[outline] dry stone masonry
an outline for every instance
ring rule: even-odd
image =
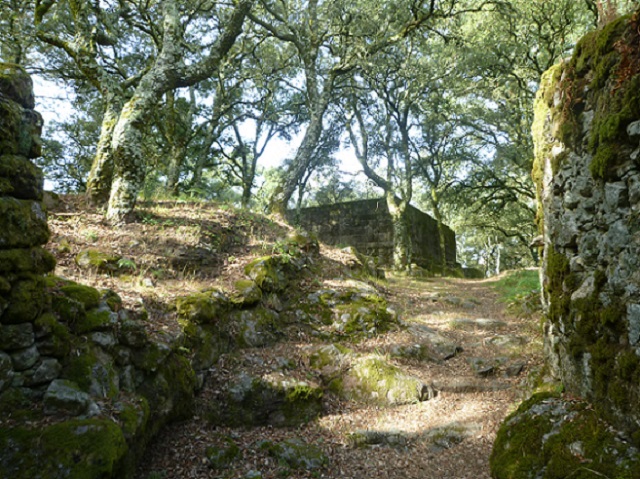
[[[544,237],[543,294],[546,308],[545,351],[551,371],[561,382],[571,402],[549,393],[535,396],[508,419],[498,435],[492,459],[492,473],[498,478],[614,477],[640,478],[640,267],[640,13],[618,19],[600,30],[589,34],[579,42],[571,59],[554,67],[545,74],[537,98],[533,131],[536,149],[533,175],[538,187],[539,207],[539,226]]]
[[[0,63],[0,451],[0,477],[13,478],[130,477],[136,457],[151,437],[169,420],[189,414],[196,382],[193,369],[187,358],[178,353],[181,338],[149,338],[142,321],[121,307],[121,301],[114,292],[101,291],[46,274],[54,270],[55,260],[43,247],[49,236],[46,214],[43,207],[43,179],[40,171],[30,160],[40,155],[42,118],[35,110],[31,79],[21,67]]]
[[[299,220],[301,226],[317,235],[323,242],[333,245],[348,245],[367,255],[377,258],[381,264],[392,265],[393,247],[393,227],[386,200],[382,198],[349,202],[315,207],[305,208],[300,211]],[[428,215],[409,205],[408,211],[412,243],[412,262],[425,269],[431,270],[439,268],[441,258],[437,222]],[[455,233],[445,225],[445,248],[447,264],[452,267],[456,265],[456,246]]]

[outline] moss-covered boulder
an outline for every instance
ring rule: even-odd
[[[0,429],[0,477],[16,479],[51,479],[124,477],[122,464],[127,452],[127,445],[120,427],[114,422],[108,419],[95,418],[83,420],[78,419],[41,427],[31,427],[27,425]]]
[[[136,391],[147,400],[151,411],[148,434],[153,437],[164,425],[173,420],[184,419],[190,417],[193,411],[195,393],[197,382],[195,373],[188,359],[180,354],[175,353],[168,356],[153,375],[147,375],[143,383]]]
[[[0,158],[0,177],[6,181],[6,186],[1,188],[2,195],[9,195],[18,199],[29,200],[41,200],[43,196],[42,188],[43,184],[43,176],[41,170],[30,161],[23,157],[11,155],[2,155]]]
[[[399,368],[389,363],[382,357],[374,355],[353,360],[350,368],[343,377],[338,392],[348,399],[383,405],[396,405],[414,403],[431,399],[435,394],[433,388],[422,381],[405,373]]]
[[[321,413],[323,392],[320,386],[311,382],[295,380],[276,373],[259,377],[241,373],[228,383],[221,401],[215,404],[210,404],[209,417],[212,423],[233,426],[252,426],[269,425],[281,427],[286,426],[297,426],[311,421]]]
[[[59,288],[59,292],[70,298],[81,303],[86,310],[98,307],[100,303],[101,293],[94,288],[76,283],[67,281],[66,283]]]
[[[19,137],[23,124],[23,109],[19,104],[4,97],[0,97],[0,154],[4,154],[15,155],[19,154],[20,149],[19,144]]]
[[[45,413],[50,415],[63,414],[74,416],[78,416],[86,413],[91,402],[91,398],[89,394],[82,390],[78,384],[70,380],[58,379],[51,382],[47,389],[43,399]]]
[[[178,316],[181,320],[189,321],[200,324],[215,324],[221,321],[226,313],[232,308],[229,299],[223,292],[216,290],[209,290],[178,298],[175,303]]]
[[[298,251],[306,254],[315,255],[319,254],[320,250],[318,239],[315,234],[305,231],[299,230],[295,230],[289,234],[286,241],[290,248],[291,252],[295,252]]]
[[[309,367],[313,369],[327,387],[331,390],[335,388],[339,389],[342,384],[342,377],[350,367],[353,352],[349,349],[343,346],[336,344],[331,344],[318,347],[312,347],[307,350]]]
[[[330,328],[335,335],[345,337],[351,340],[357,340],[376,336],[398,327],[399,323],[396,313],[388,307],[386,300],[376,293],[370,292],[362,292],[355,290],[351,291],[337,292],[332,295],[321,296],[321,300],[330,305],[334,313],[334,320]]]
[[[73,381],[80,386],[82,390],[90,394],[94,397],[103,398],[115,398],[119,393],[119,375],[113,358],[96,345],[83,343],[78,345],[69,357],[65,359],[63,366],[62,378]]]
[[[296,438],[292,438],[279,443],[275,443],[271,441],[264,441],[260,444],[260,448],[266,451],[280,462],[285,464],[293,469],[315,470],[327,466],[329,462],[328,458],[321,449],[317,446]]]
[[[101,293],[94,288],[53,276],[49,276],[45,279],[50,295],[52,312],[58,320],[64,323],[76,334],[84,334],[96,331],[106,330],[115,327],[118,321],[118,315],[111,309]]]
[[[72,342],[71,333],[68,327],[60,322],[55,315],[49,312],[42,315],[34,322],[34,329],[37,339],[38,350],[44,355],[60,358],[67,356],[70,352],[72,347]]]
[[[496,479],[555,479],[568,478],[589,479],[598,477],[640,479],[640,453],[630,440],[606,423],[588,403],[575,400],[566,400],[548,393],[541,393],[522,404],[505,422],[499,430],[490,459],[492,477]]]
[[[116,324],[119,316],[114,312],[105,304],[86,312],[83,320],[74,325],[74,330],[79,334],[84,334],[89,332],[112,329]]]
[[[397,358],[415,360],[417,361],[440,362],[440,355],[433,349],[429,343],[414,343],[412,344],[405,344],[395,345],[389,348],[388,352],[391,357]]]
[[[121,258],[117,255],[100,251],[95,249],[87,249],[78,253],[75,259],[76,264],[82,268],[102,273],[113,274],[118,271],[118,263]]]
[[[149,341],[144,348],[133,350],[131,357],[133,365],[139,370],[147,372],[156,372],[161,366],[166,359],[172,352],[170,345],[156,340],[157,341]]]
[[[0,350],[16,350],[31,347],[35,341],[34,328],[32,323],[23,323],[22,324],[12,325],[0,325]]]
[[[230,327],[236,340],[237,345],[241,347],[263,347],[275,343],[281,334],[281,323],[279,314],[272,310],[262,307],[258,307],[252,309],[233,312],[230,316]]]
[[[0,248],[4,249],[21,248],[29,248],[43,244],[48,241],[50,233],[48,228],[46,215],[39,202],[30,200],[21,200],[6,196],[0,198]]]
[[[186,320],[178,320],[181,326],[185,336],[184,346],[188,351],[189,357],[195,371],[202,371],[207,370],[217,362],[221,355],[230,351],[235,348],[236,343],[235,339],[224,327],[220,327],[220,323],[216,325],[204,324],[200,324]]]
[[[239,280],[234,283],[234,290],[230,297],[232,303],[240,307],[247,307],[252,306],[260,302],[262,298],[262,291],[258,285],[252,280]]]
[[[282,258],[275,256],[265,256],[256,259],[246,265],[244,270],[245,274],[259,286],[264,292],[279,292],[285,290],[288,283],[284,270],[284,264]]]

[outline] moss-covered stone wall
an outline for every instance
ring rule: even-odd
[[[169,420],[189,414],[196,384],[192,363],[183,353],[184,337],[149,336],[143,320],[123,308],[117,295],[110,291],[101,291],[51,275],[56,260],[42,247],[50,237],[43,203],[43,175],[30,160],[40,155],[42,118],[35,110],[31,78],[17,65],[0,64],[0,452],[0,478],[124,478],[132,476],[136,459],[152,436]]]
[[[535,121],[532,129],[535,145],[534,179],[538,195],[538,226],[544,238],[542,277],[545,311],[545,353],[551,372],[561,381],[564,394],[538,395],[521,405],[500,427],[491,458],[492,476],[497,479],[521,479],[575,477],[640,478],[640,12],[639,8],[633,15],[623,17],[585,36],[577,45],[572,58],[557,65],[544,74],[535,104]]]
[[[536,102],[535,128],[536,159],[534,173],[540,201],[539,225],[544,236],[544,298],[547,305],[546,351],[554,370],[571,393],[584,397],[595,403],[604,415],[619,426],[633,433],[640,424],[640,52],[639,13],[618,19],[600,30],[590,33],[579,42],[571,59],[553,68],[545,74]]]

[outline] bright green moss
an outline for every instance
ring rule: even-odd
[[[120,422],[124,435],[128,440],[134,437],[144,430],[150,415],[150,408],[148,403],[145,398],[141,398],[135,402],[124,403],[117,411],[117,416]]]
[[[569,265],[569,260],[562,254],[557,252],[550,246],[548,253],[547,267],[546,274],[548,281],[546,288],[550,300],[549,311],[549,320],[556,323],[569,316],[570,308],[570,298],[574,286],[574,280],[571,276]],[[565,282],[568,290],[570,291],[565,290]]]
[[[339,304],[335,307],[338,317],[341,322],[346,319],[340,328],[339,335],[346,335],[349,340],[356,341],[363,338],[376,336],[389,331],[398,324],[397,319],[393,314],[388,311],[386,301],[378,295],[366,295],[362,296],[353,294],[348,299],[341,295]]]
[[[312,420],[318,416],[321,409],[321,403],[323,396],[322,389],[316,386],[312,386],[303,382],[299,382],[291,388],[285,390],[285,401],[282,410],[285,419],[285,423],[293,425],[298,424],[303,424]]]
[[[176,308],[180,318],[202,324],[214,324],[220,320],[222,315],[229,311],[229,301],[220,291],[206,291],[198,293],[176,299]]]
[[[252,306],[259,302],[262,298],[262,291],[254,281],[250,280],[239,280],[234,283],[234,292],[230,298],[231,302],[236,305],[242,307]]]
[[[112,363],[102,360],[99,356],[99,350],[83,345],[68,357],[63,367],[62,377],[75,382],[84,392],[92,392],[93,387],[95,394],[101,394],[107,397],[113,397],[117,395],[118,391],[116,383],[117,373]]]
[[[61,287],[60,292],[70,298],[83,304],[84,308],[87,310],[97,307],[99,305],[101,297],[100,293],[94,288],[76,283],[72,283]]]
[[[283,260],[277,256],[266,256],[255,259],[245,266],[244,273],[250,278],[265,292],[277,292],[282,291],[286,288],[287,284],[286,278],[282,270],[282,264]]]
[[[417,379],[406,375],[397,367],[389,363],[379,356],[372,356],[360,359],[353,364],[343,381],[343,394],[348,398],[378,404],[388,405],[405,404],[416,402],[420,399],[420,395],[423,384]]]
[[[103,290],[102,295],[103,300],[104,300],[112,311],[119,311],[122,307],[122,300],[118,294],[112,290],[108,289],[107,290]]]
[[[43,281],[41,277],[33,275],[29,275],[28,277],[13,284],[8,307],[3,313],[3,323],[16,324],[27,322],[33,322],[41,313],[47,304]]]

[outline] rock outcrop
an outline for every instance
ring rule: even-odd
[[[619,19],[600,30],[589,34],[579,42],[571,59],[554,67],[545,74],[537,98],[533,132],[536,147],[534,173],[539,199],[539,226],[544,238],[543,293],[547,319],[545,325],[545,351],[551,371],[561,380],[569,396],[582,398],[592,404],[599,419],[595,420],[588,406],[577,406],[556,399],[525,404],[503,427],[499,435],[492,463],[494,478],[585,477],[585,467],[602,477],[640,477],[636,453],[640,440],[640,199],[640,11]],[[603,442],[596,448],[590,447],[589,436],[602,430]],[[619,452],[616,461],[605,460],[602,454],[610,445],[612,454]],[[612,432],[626,446],[624,454],[608,434]],[[563,461],[564,472],[558,472],[556,461]],[[566,413],[575,416],[575,421],[567,421]],[[560,412],[564,415],[561,422],[554,420]],[[526,443],[526,450],[515,449]]]

